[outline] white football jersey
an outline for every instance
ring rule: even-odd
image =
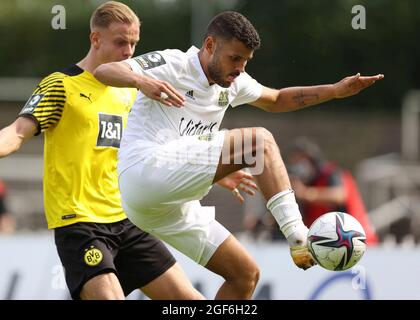
[[[184,106],[180,108],[166,106],[155,100],[149,98],[139,91],[128,118],[127,127],[124,132],[119,152],[119,173],[148,156],[156,146],[163,144],[183,136],[208,134],[218,131],[224,115],[229,105],[233,107],[255,101],[261,96],[262,86],[245,72],[240,74],[229,88],[224,88],[216,84],[210,85],[200,63],[198,55],[199,49],[193,46],[187,52],[171,49],[149,53],[124,61],[129,64],[134,72],[152,78],[168,82],[186,98]]]

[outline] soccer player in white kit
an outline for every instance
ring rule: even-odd
[[[244,104],[249,104],[269,112],[280,112],[291,111],[337,98],[351,96],[381,79],[383,75],[364,77],[357,74],[330,85],[285,88],[280,90],[271,89],[260,84],[245,72],[245,66],[260,45],[259,35],[250,22],[242,15],[236,12],[228,11],[215,16],[207,28],[204,42],[201,48],[192,47],[186,52],[175,50],[155,51],[129,60],[101,65],[95,72],[95,76],[106,84],[118,87],[135,87],[140,89],[139,80],[146,76],[171,83],[175,89],[185,95],[184,107],[168,106],[172,98],[161,94],[163,104],[148,98],[140,90],[130,114],[119,152],[119,181],[123,204],[126,214],[133,223],[168,243],[201,265],[222,276],[225,280],[215,297],[221,299],[251,299],[259,277],[259,270],[255,261],[230,232],[215,220],[215,213],[213,207],[202,207],[199,202],[208,192],[215,182],[230,189],[240,199],[238,188],[249,193],[254,186],[249,175],[240,170],[246,167],[261,168],[254,176],[267,202],[267,206],[277,221],[290,246],[293,260],[298,267],[306,269],[315,264],[306,246],[308,228],[304,225],[277,145],[272,135],[265,128],[244,128],[225,131],[218,128],[229,105],[235,107]]]

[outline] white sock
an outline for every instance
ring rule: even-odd
[[[289,189],[281,192],[273,196],[267,203],[267,207],[275,218],[282,232],[288,241],[290,245],[302,245],[306,244],[307,227],[303,223],[301,214],[296,201],[293,190]]]

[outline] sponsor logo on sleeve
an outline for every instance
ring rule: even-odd
[[[134,58],[135,61],[139,64],[142,69],[146,70],[150,69],[166,64],[166,62],[162,56],[157,52],[150,52],[152,53],[145,54]]]
[[[20,113],[21,114],[33,114],[34,111],[36,107],[42,99],[44,96],[44,94],[34,94],[36,95],[32,95],[27,102]]]

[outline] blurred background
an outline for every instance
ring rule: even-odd
[[[214,15],[225,10],[236,10],[247,16],[259,32],[263,44],[247,67],[247,72],[264,85],[275,88],[332,83],[359,72],[363,75],[385,74],[385,78],[357,96],[328,102],[308,109],[282,114],[270,114],[243,106],[228,110],[221,128],[263,126],[273,133],[288,164],[297,138],[305,136],[322,151],[322,159],[351,174],[355,181],[366,210],[367,220],[381,246],[414,247],[420,242],[420,46],[420,3],[416,0],[304,0],[134,0],[125,2],[138,14],[142,22],[140,42],[136,50],[136,55],[167,48],[186,50],[193,44],[200,47],[205,26]],[[1,0],[0,8],[0,128],[14,120],[40,79],[48,74],[81,60],[89,49],[89,18],[95,8],[104,1],[92,0],[53,1],[14,0]],[[43,139],[41,135],[26,143],[18,153],[0,161],[0,195],[3,199],[4,233],[14,233],[46,231],[42,199],[42,167]],[[253,241],[273,241],[283,239],[272,228],[262,200],[252,198],[244,206],[237,203],[229,192],[215,187],[203,201],[204,205],[215,206],[218,219],[241,239]],[[51,9],[58,4],[65,8],[65,29],[53,28],[52,21],[56,14]],[[358,19],[355,5],[364,8],[365,21]],[[303,211],[309,200],[297,193]],[[301,181],[315,187],[313,182]]]

